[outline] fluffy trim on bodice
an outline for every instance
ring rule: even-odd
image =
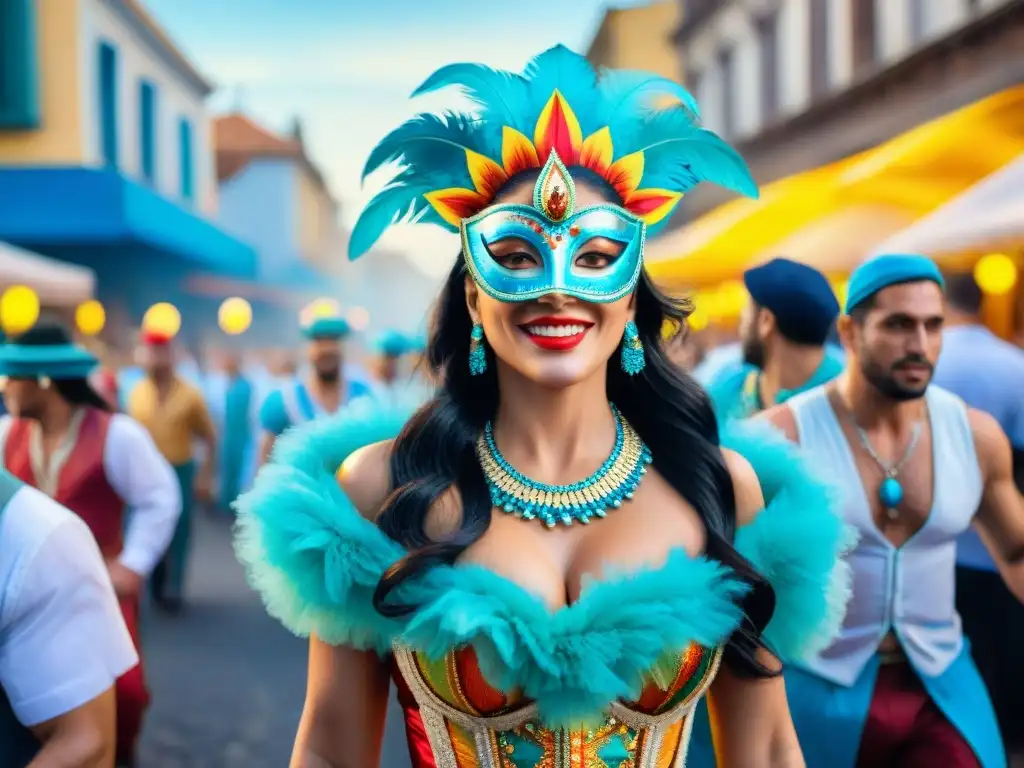
[[[396,642],[437,659],[453,648],[472,644],[487,682],[500,691],[518,690],[537,703],[543,720],[553,726],[597,719],[612,701],[633,699],[640,694],[646,674],[666,651],[685,649],[693,642],[711,648],[723,644],[741,620],[737,601],[746,588],[723,564],[674,550],[663,566],[588,582],[576,603],[552,613],[536,596],[485,568],[473,565],[437,566],[400,589],[395,598],[420,608],[399,620],[382,617],[372,606],[372,594],[383,572],[405,553],[402,548],[359,514],[336,482],[336,470],[349,455],[368,444],[396,436],[413,409],[361,399],[335,416],[304,425],[279,439],[272,461],[260,471],[253,489],[237,501],[236,553],[271,614],[300,636],[315,634],[326,641],[386,653]],[[740,530],[735,544],[774,585],[778,606],[765,638],[784,660],[797,658],[828,643],[841,621],[849,589],[838,559],[851,541],[835,512],[829,489],[806,470],[795,449],[769,428],[732,425],[722,442],[746,456],[759,475],[769,504],[750,525]]]

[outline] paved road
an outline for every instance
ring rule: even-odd
[[[188,587],[190,606],[181,616],[171,618],[149,611],[142,630],[148,678],[153,697],[139,751],[139,768],[287,768],[291,746],[303,702],[306,670],[306,646],[265,614],[257,596],[249,589],[231,551],[229,523],[197,516],[192,568]],[[403,751],[404,734],[393,701],[382,763],[383,768],[408,768],[409,762]]]

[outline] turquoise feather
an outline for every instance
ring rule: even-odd
[[[364,169],[364,177],[391,161],[401,166],[393,182],[373,198],[356,227],[360,236],[350,238],[349,255],[353,260],[369,249],[390,225],[411,220],[437,224],[451,231],[457,229],[439,216],[421,215],[427,205],[423,193],[451,187],[473,189],[464,156],[467,148],[501,164],[503,125],[514,128],[533,140],[537,120],[556,89],[563,95],[579,122],[584,137],[608,126],[614,146],[614,160],[641,150],[646,153],[641,186],[685,193],[701,182],[709,181],[745,195],[757,196],[757,188],[743,160],[723,140],[700,126],[699,108],[685,87],[653,74],[631,71],[596,70],[586,58],[558,45],[534,57],[520,74],[493,69],[480,64],[464,63],[445,66],[426,79],[413,95],[427,94],[448,87],[459,87],[474,104],[470,114],[419,115],[392,132],[374,149]],[[666,97],[680,102],[676,107],[663,108],[658,101]],[[648,226],[648,234],[654,234],[667,220]],[[397,192],[395,184],[409,186],[408,195]]]
[[[449,86],[459,87],[479,108],[479,118],[486,123],[509,126],[528,134],[533,127],[525,122],[530,113],[529,106],[529,84],[521,75],[491,68],[485,65],[472,63],[458,63],[443,67],[432,75],[412,93],[413,97],[431,93]]]
[[[314,633],[328,642],[386,652],[395,641],[437,659],[454,647],[473,645],[487,681],[500,690],[518,689],[538,703],[543,721],[551,726],[599,721],[611,700],[636,698],[646,675],[666,650],[679,650],[693,641],[709,648],[723,644],[739,623],[737,600],[746,588],[720,563],[674,550],[662,567],[625,574],[609,574],[600,582],[588,581],[577,603],[552,613],[536,597],[507,579],[474,564],[436,567],[401,588],[396,598],[420,606],[410,617],[385,619],[372,608],[372,594],[382,573],[405,553],[356,510],[335,481],[334,470],[359,447],[396,436],[415,407],[415,402],[389,408],[365,397],[335,417],[310,423],[280,438],[271,462],[262,469],[252,490],[237,501],[236,552],[270,613],[299,635]],[[760,476],[769,505],[737,537],[737,545],[776,587],[777,607],[768,638],[786,661],[825,641],[843,610],[835,563],[849,539],[829,500],[827,487],[812,477],[795,451],[771,433],[745,433],[738,425],[731,428],[724,442],[744,452]]]

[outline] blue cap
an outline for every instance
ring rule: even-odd
[[[775,317],[779,332],[786,338],[799,343],[818,345],[824,344],[839,313],[839,303],[826,277],[819,271],[807,265],[784,258],[777,258],[744,273],[744,283],[753,300],[760,306],[770,310]]]
[[[341,317],[321,317],[316,319],[303,329],[304,336],[310,340],[333,339],[339,339],[345,337],[350,333],[350,327],[347,321]]]
[[[378,337],[375,344],[377,351],[381,354],[387,356],[398,357],[407,353],[410,349],[410,345],[409,341],[405,335],[395,330],[387,330]]]
[[[936,263],[925,256],[912,254],[882,254],[863,263],[850,275],[844,313],[849,314],[853,309],[885,288],[897,284],[922,281],[932,281],[944,290],[945,286],[944,280]]]
[[[37,378],[46,377],[57,380],[78,379],[86,378],[98,364],[97,359],[85,349],[70,343],[65,344],[33,345],[10,342],[0,345],[0,376],[20,378]]]

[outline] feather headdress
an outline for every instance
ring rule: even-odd
[[[373,150],[364,168],[363,179],[388,162],[397,162],[400,170],[364,209],[351,235],[349,249],[352,260],[369,250],[387,228],[399,222],[431,223],[458,232],[460,221],[487,207],[505,182],[519,172],[543,167],[553,150],[567,167],[585,167],[607,181],[618,193],[625,208],[646,221],[649,233],[666,220],[684,194],[702,181],[710,181],[747,196],[757,196],[757,188],[742,158],[721,139],[700,125],[698,107],[684,87],[656,75],[635,71],[595,70],[588,59],[558,45],[535,57],[521,74],[495,70],[480,64],[451,64],[432,74],[412,96],[433,92],[448,86],[460,86],[477,107],[472,113],[419,114],[389,134]],[[662,107],[666,98],[677,103]]]

